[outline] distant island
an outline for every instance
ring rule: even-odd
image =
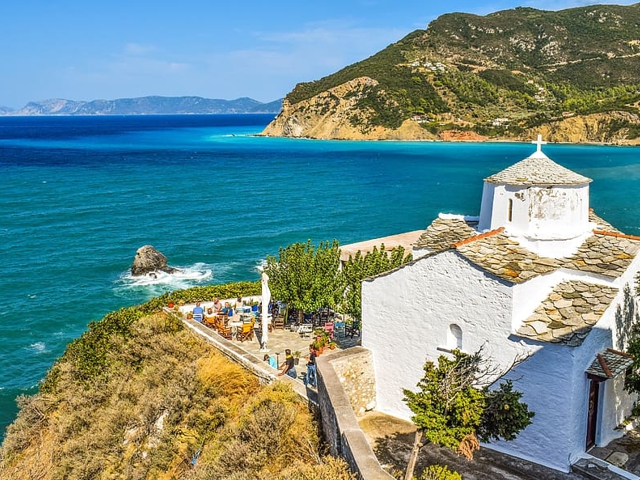
[[[233,100],[211,99],[194,96],[171,97],[153,96],[127,98],[108,100],[77,101],[62,99],[51,99],[29,103],[22,108],[18,110],[0,106],[0,116],[78,115],[131,115],[186,114],[251,114],[265,113],[275,114],[279,113],[282,107],[282,99],[264,103],[245,97]]]

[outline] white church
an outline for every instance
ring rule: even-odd
[[[376,375],[377,411],[410,420],[412,413],[403,401],[403,389],[416,390],[426,360],[434,361],[456,348],[471,354],[483,347],[483,355],[504,371],[514,384],[536,416],[514,441],[492,443],[485,446],[565,472],[594,445],[603,446],[624,433],[618,427],[630,414],[636,397],[623,391],[625,374],[632,361],[624,352],[631,323],[637,320],[636,276],[640,268],[640,237],[625,235],[600,218],[589,208],[589,179],[555,163],[542,152],[543,141],[538,136],[537,149],[531,156],[485,179],[479,216],[439,215],[413,245],[413,262],[362,282],[362,346],[371,350]]]

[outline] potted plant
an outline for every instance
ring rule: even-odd
[[[318,335],[317,334],[313,344],[313,346],[316,351],[317,355],[320,355],[328,344],[329,343],[327,334],[322,333]]]
[[[300,351],[297,350],[292,352],[292,355],[294,359],[294,364],[298,366],[299,362],[301,355],[301,351]]]

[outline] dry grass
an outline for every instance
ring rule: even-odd
[[[256,378],[178,325],[171,323],[162,313],[144,317],[132,324],[129,336],[112,335],[104,371],[87,381],[79,376],[73,361],[63,357],[56,365],[55,380],[45,392],[20,399],[21,410],[16,420],[9,428],[0,453],[0,479],[70,479],[227,479],[338,480],[351,478],[343,462],[321,457],[316,425],[308,409],[283,382],[261,387]]]

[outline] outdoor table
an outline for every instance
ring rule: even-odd
[[[227,325],[232,328],[233,339],[234,338],[237,336],[238,327],[242,327],[243,323],[242,321],[229,321]]]

